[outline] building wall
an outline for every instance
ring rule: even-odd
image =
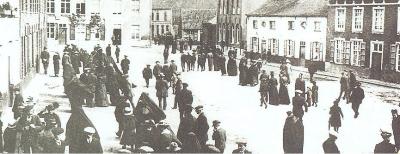
[[[217,37],[218,43],[220,46],[222,41],[225,42],[226,47],[227,46],[240,47],[240,43],[242,39],[242,26],[243,21],[241,17],[242,11],[242,0],[219,0],[218,4],[217,15]]]
[[[278,51],[276,54],[272,53],[272,55],[280,56],[284,56],[294,58],[300,58],[300,42],[303,41],[305,42],[304,59],[308,60],[325,61],[326,48],[327,22],[327,18],[323,17],[248,17],[247,28],[247,50],[252,50],[255,52],[268,52],[269,39],[278,39]],[[320,58],[315,59],[311,58],[311,47],[313,42],[319,42],[322,47],[321,52]],[[285,55],[284,51],[285,47],[285,40],[290,40],[294,41],[294,52],[291,56]],[[320,30],[315,30],[314,22],[320,22]],[[293,21],[293,30],[289,30],[288,25],[288,21]],[[270,29],[270,21],[275,21],[275,29]],[[256,30],[253,26],[253,21],[257,21]],[[265,46],[261,46],[263,41],[265,41]],[[253,41],[255,37],[257,41]]]
[[[151,23],[152,35],[154,37],[158,35],[161,35],[167,32],[167,28],[165,27],[168,27],[168,31],[172,33],[175,36],[176,33],[172,23],[173,23],[172,9],[153,9],[152,12],[152,19]],[[157,12],[159,14],[159,18],[157,21]],[[165,16],[164,16],[166,13],[166,19]],[[162,28],[163,27],[165,28]]]
[[[394,0],[388,0],[384,3],[376,1],[374,4],[372,0],[364,0],[364,4],[344,4],[346,3],[337,4],[340,3],[333,0],[330,3],[330,7],[328,13],[328,36],[327,40],[328,46],[328,53],[326,58],[331,62],[335,63],[332,57],[336,56],[334,52],[334,45],[331,41],[337,38],[342,38],[348,41],[351,39],[359,39],[365,42],[365,62],[361,67],[370,68],[371,66],[372,55],[371,50],[372,50],[371,43],[373,41],[383,41],[384,43],[383,49],[382,66],[382,70],[388,67],[390,62],[391,50],[391,45],[396,43],[400,41],[398,35],[398,9],[400,5],[399,3],[392,4],[388,3]],[[385,9],[384,20],[384,32],[379,34],[372,32],[373,12],[373,7],[382,7]],[[363,23],[363,27],[362,32],[357,33],[352,31],[353,8],[357,8],[356,7],[364,9]],[[339,32],[335,31],[335,13],[337,8],[346,8],[346,13],[345,32]],[[335,64],[338,65],[351,65],[351,63],[345,63],[343,64]]]
[[[56,44],[56,46],[51,49],[56,50],[61,50],[57,45],[69,44],[79,44],[85,41],[88,46],[92,46],[95,44],[111,44],[114,33],[114,29],[121,30],[120,38],[121,37],[122,48],[134,46],[140,46],[147,45],[150,34],[150,25],[152,0],[140,0],[136,1],[128,0],[71,0],[70,5],[71,13],[61,13],[61,0],[55,0],[55,13],[48,13],[48,23],[54,23],[59,26],[56,29],[56,35],[61,36],[60,24],[66,24],[66,42],[59,38],[49,38],[50,44]],[[85,3],[85,14],[80,16],[78,24],[76,26],[72,26],[70,18],[73,14],[77,14],[76,10],[77,8],[77,3]],[[100,16],[102,25],[104,25],[104,34],[101,27],[90,28],[90,33],[88,27],[91,17],[95,15]],[[72,33],[74,33],[76,38],[71,37]],[[75,28],[75,33],[71,28]]]

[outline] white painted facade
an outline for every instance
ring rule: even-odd
[[[176,34],[175,31],[174,27],[173,29],[173,24],[172,9],[153,9],[152,12],[152,26],[151,24],[152,35],[153,37],[160,36],[166,33],[166,32],[170,32],[174,35]]]
[[[121,48],[124,48],[134,46],[147,46],[149,43],[148,39],[150,35],[151,14],[152,6],[152,0],[47,0],[48,5],[54,2],[54,13],[48,10],[47,17],[47,23],[55,25],[54,32],[57,33],[54,37],[49,37],[48,40],[49,44],[76,44],[80,45],[83,41],[91,46],[97,44],[113,44],[112,39],[115,33],[115,30],[120,31]],[[73,35],[73,31],[69,17],[73,14],[78,14],[80,9],[85,10],[84,15],[81,11],[78,24],[75,27],[75,38],[70,36]],[[100,16],[101,25],[104,25],[104,33],[101,32],[102,27],[94,27],[90,28],[90,33],[88,26],[93,15]],[[62,13],[62,6],[65,1],[68,1],[70,8],[69,13]],[[65,34],[62,33],[61,29],[65,29]],[[83,3],[85,7],[81,7]]]
[[[251,16],[247,18],[247,50],[253,50],[256,52],[271,51],[272,55],[291,57],[317,61],[325,61],[326,49],[327,21],[327,17],[257,17]],[[275,26],[271,26],[271,22],[275,22]],[[290,30],[290,26],[289,22],[292,22],[292,27]],[[271,39],[277,39],[275,41]]]

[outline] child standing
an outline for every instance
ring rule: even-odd
[[[313,107],[315,104],[315,107],[317,107],[318,99],[318,86],[317,86],[315,81],[316,80],[312,81],[313,86],[312,87],[312,99],[313,105],[312,103]]]
[[[344,117],[341,109],[338,105],[339,101],[340,100],[336,100],[335,99],[334,104],[330,109],[330,110],[329,114],[331,115],[329,121],[329,130],[330,128],[330,127],[334,127],[334,129],[337,133],[338,131],[340,126],[341,128],[341,119]]]
[[[313,99],[312,95],[313,97],[313,93],[311,87],[307,87],[306,96],[306,102],[308,106],[309,107],[310,107],[312,102],[313,102],[312,98]]]

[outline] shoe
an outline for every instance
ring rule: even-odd
[[[172,109],[177,109],[177,107],[173,107]]]

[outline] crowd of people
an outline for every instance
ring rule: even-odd
[[[35,103],[32,98],[24,99],[20,93],[20,89],[16,87],[13,105],[14,119],[4,131],[4,151],[11,153],[64,153],[68,144],[70,153],[102,153],[103,149],[97,129],[86,115],[82,107],[104,107],[115,106],[114,116],[118,124],[118,130],[115,135],[120,139],[121,151],[128,150],[128,152],[183,153],[226,153],[227,132],[221,126],[221,121],[213,120],[211,125],[213,132],[211,138],[208,134],[210,126],[202,105],[192,106],[194,101],[192,92],[189,88],[189,84],[183,81],[177,65],[174,60],[168,60],[169,46],[164,49],[164,64],[157,60],[152,69],[150,64],[146,65],[142,72],[146,87],[149,88],[150,82],[155,79],[155,89],[158,105],[151,99],[148,93],[142,93],[137,103],[133,102],[134,95],[132,89],[136,87],[129,79],[130,62],[127,55],[120,61],[120,48],[116,46],[113,58],[110,44],[105,48],[106,54],[98,44],[90,53],[72,44],[66,46],[61,57],[57,53],[53,55],[54,76],[58,77],[62,65],[64,91],[69,100],[71,108],[71,115],[64,129],[60,119],[56,112],[59,106],[57,102],[50,103],[40,113],[34,113]],[[283,129],[283,149],[285,153],[303,153],[304,137],[303,117],[310,107],[318,107],[318,91],[317,80],[313,78],[316,70],[310,69],[310,83],[308,87],[302,73],[295,80],[294,86],[295,92],[294,97],[290,100],[288,88],[291,84],[291,73],[290,60],[283,59],[278,76],[272,70],[269,74],[261,66],[268,60],[264,55],[246,51],[242,57],[238,57],[237,50],[229,49],[227,53],[228,62],[226,62],[224,49],[202,46],[192,50],[190,46],[181,50],[181,71],[195,71],[197,61],[197,71],[206,71],[206,63],[209,71],[220,71],[223,76],[238,76],[240,86],[254,86],[259,85],[258,91],[260,95],[260,106],[265,108],[269,105],[293,105],[292,110],[287,112],[287,116]],[[351,104],[356,119],[359,115],[358,109],[365,96],[360,82],[356,78],[352,71],[342,72],[340,81],[341,89],[338,99],[334,100],[329,112],[330,116],[329,121],[329,137],[322,145],[325,153],[339,153],[340,151],[335,142],[338,136],[341,120],[344,116],[339,104],[342,99]],[[396,110],[392,110],[393,119],[392,127],[396,145],[390,143],[391,132],[382,129],[381,134],[383,141],[375,146],[375,153],[395,153],[400,147],[400,119]],[[174,97],[173,108],[179,111],[180,121],[176,134],[166,120],[167,98],[172,91]],[[247,148],[247,142],[244,138],[236,141],[238,148],[231,153],[252,153]],[[50,54],[45,50],[40,57],[46,74],[48,69]],[[60,139],[65,130],[65,140]],[[198,116],[192,115],[193,109]]]

